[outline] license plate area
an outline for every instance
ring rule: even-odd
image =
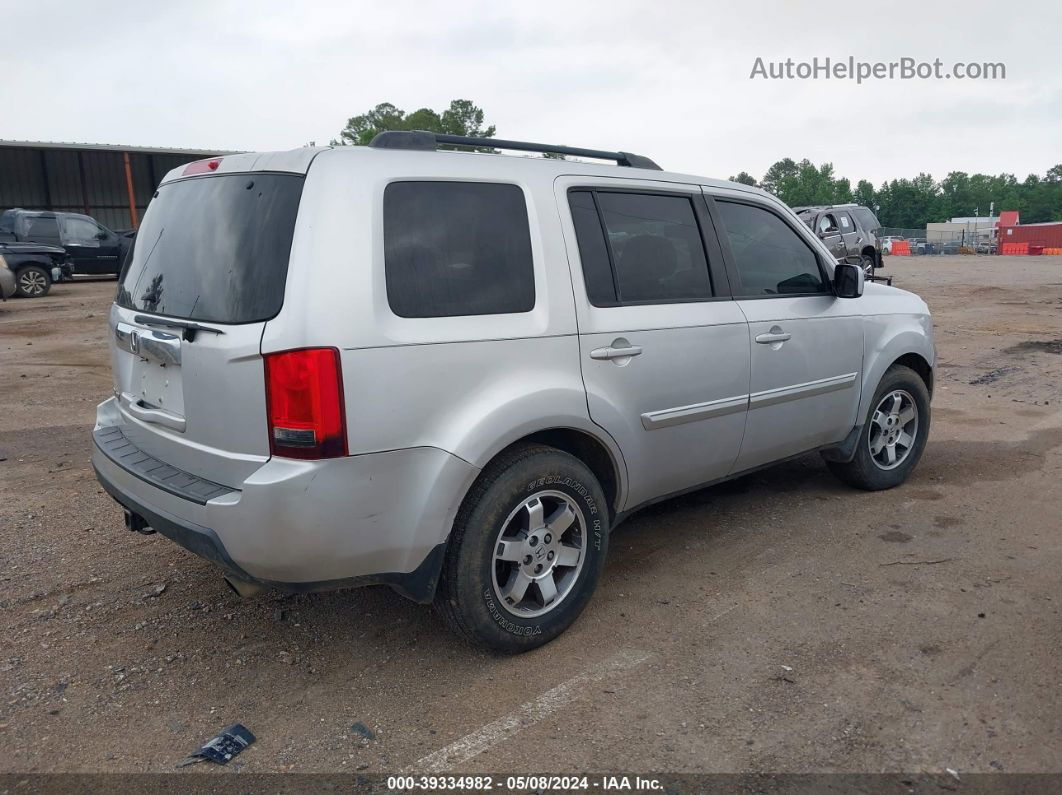
[[[184,398],[181,374],[182,340],[179,336],[154,329],[146,329],[119,322],[114,329],[117,346],[129,356],[129,379],[123,390],[128,400],[141,408],[162,411],[179,418],[184,418]]]
[[[183,390],[181,380],[181,367],[173,365],[164,365],[141,358],[134,363],[133,372],[137,380],[133,393],[141,405],[147,408],[162,410],[179,417],[184,417],[184,409]]]

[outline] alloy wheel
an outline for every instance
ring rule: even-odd
[[[912,396],[906,390],[894,390],[883,397],[872,415],[868,443],[871,456],[875,464],[883,470],[890,470],[899,466],[907,459],[915,445],[919,428],[918,409]]]
[[[24,293],[31,296],[40,296],[45,292],[47,285],[47,280],[42,274],[36,271],[26,271],[19,275],[19,284]]]
[[[511,512],[499,532],[492,561],[492,579],[494,590],[500,602],[509,612],[522,618],[538,617],[556,608],[571,593],[585,561],[586,527],[583,512],[574,499],[559,491],[541,491],[532,495]]]

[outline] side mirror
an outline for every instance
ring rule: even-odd
[[[108,237],[108,233],[103,230],[99,230],[95,236],[97,240],[106,240]]]
[[[863,294],[865,277],[862,267],[845,261],[839,261],[836,266],[834,272],[834,290],[837,297],[842,298],[858,298]]]

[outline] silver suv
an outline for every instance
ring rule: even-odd
[[[384,582],[416,602],[432,602],[455,629],[477,644],[508,652],[528,650],[560,635],[587,605],[602,570],[611,529],[641,506],[817,449],[840,479],[865,490],[900,485],[918,462],[929,432],[934,350],[928,307],[914,294],[864,281],[859,266],[838,262],[794,213],[770,195],[747,186],[667,172],[639,155],[418,133],[383,133],[368,147],[307,148],[283,153],[235,155],[192,163],[167,175],[148,209],[110,312],[113,395],[98,408],[93,463],[102,486],[124,507],[129,529],[160,533],[222,567],[230,584],[244,596],[266,585],[308,591]],[[439,145],[544,151],[616,164],[435,149]]]

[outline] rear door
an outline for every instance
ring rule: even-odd
[[[746,470],[843,439],[855,424],[863,353],[863,323],[854,301],[834,297],[827,270],[816,249],[803,236],[799,222],[765,200],[718,195],[709,203],[724,253],[736,303],[748,319],[751,342],[751,380],[748,419],[735,471]]]
[[[726,476],[735,461],[743,431],[749,384],[749,348],[747,322],[730,297],[720,255],[698,186],[625,180],[564,178],[558,179],[556,192],[564,216],[578,312],[581,365],[591,418],[614,438],[623,452],[630,484],[626,507]]]
[[[147,210],[111,311],[113,371],[126,436],[140,449],[167,464],[223,485],[236,487],[269,456],[264,373],[260,347],[265,323],[280,311],[284,298],[289,256],[304,178],[296,174],[250,172],[191,177],[163,184]]]
[[[56,246],[61,246],[58,222],[54,214],[27,214],[21,218],[21,242],[33,242]]]
[[[863,242],[863,236],[851,215],[845,211],[837,211],[835,215],[841,234],[843,240],[845,252],[845,256],[857,256],[860,254]]]

